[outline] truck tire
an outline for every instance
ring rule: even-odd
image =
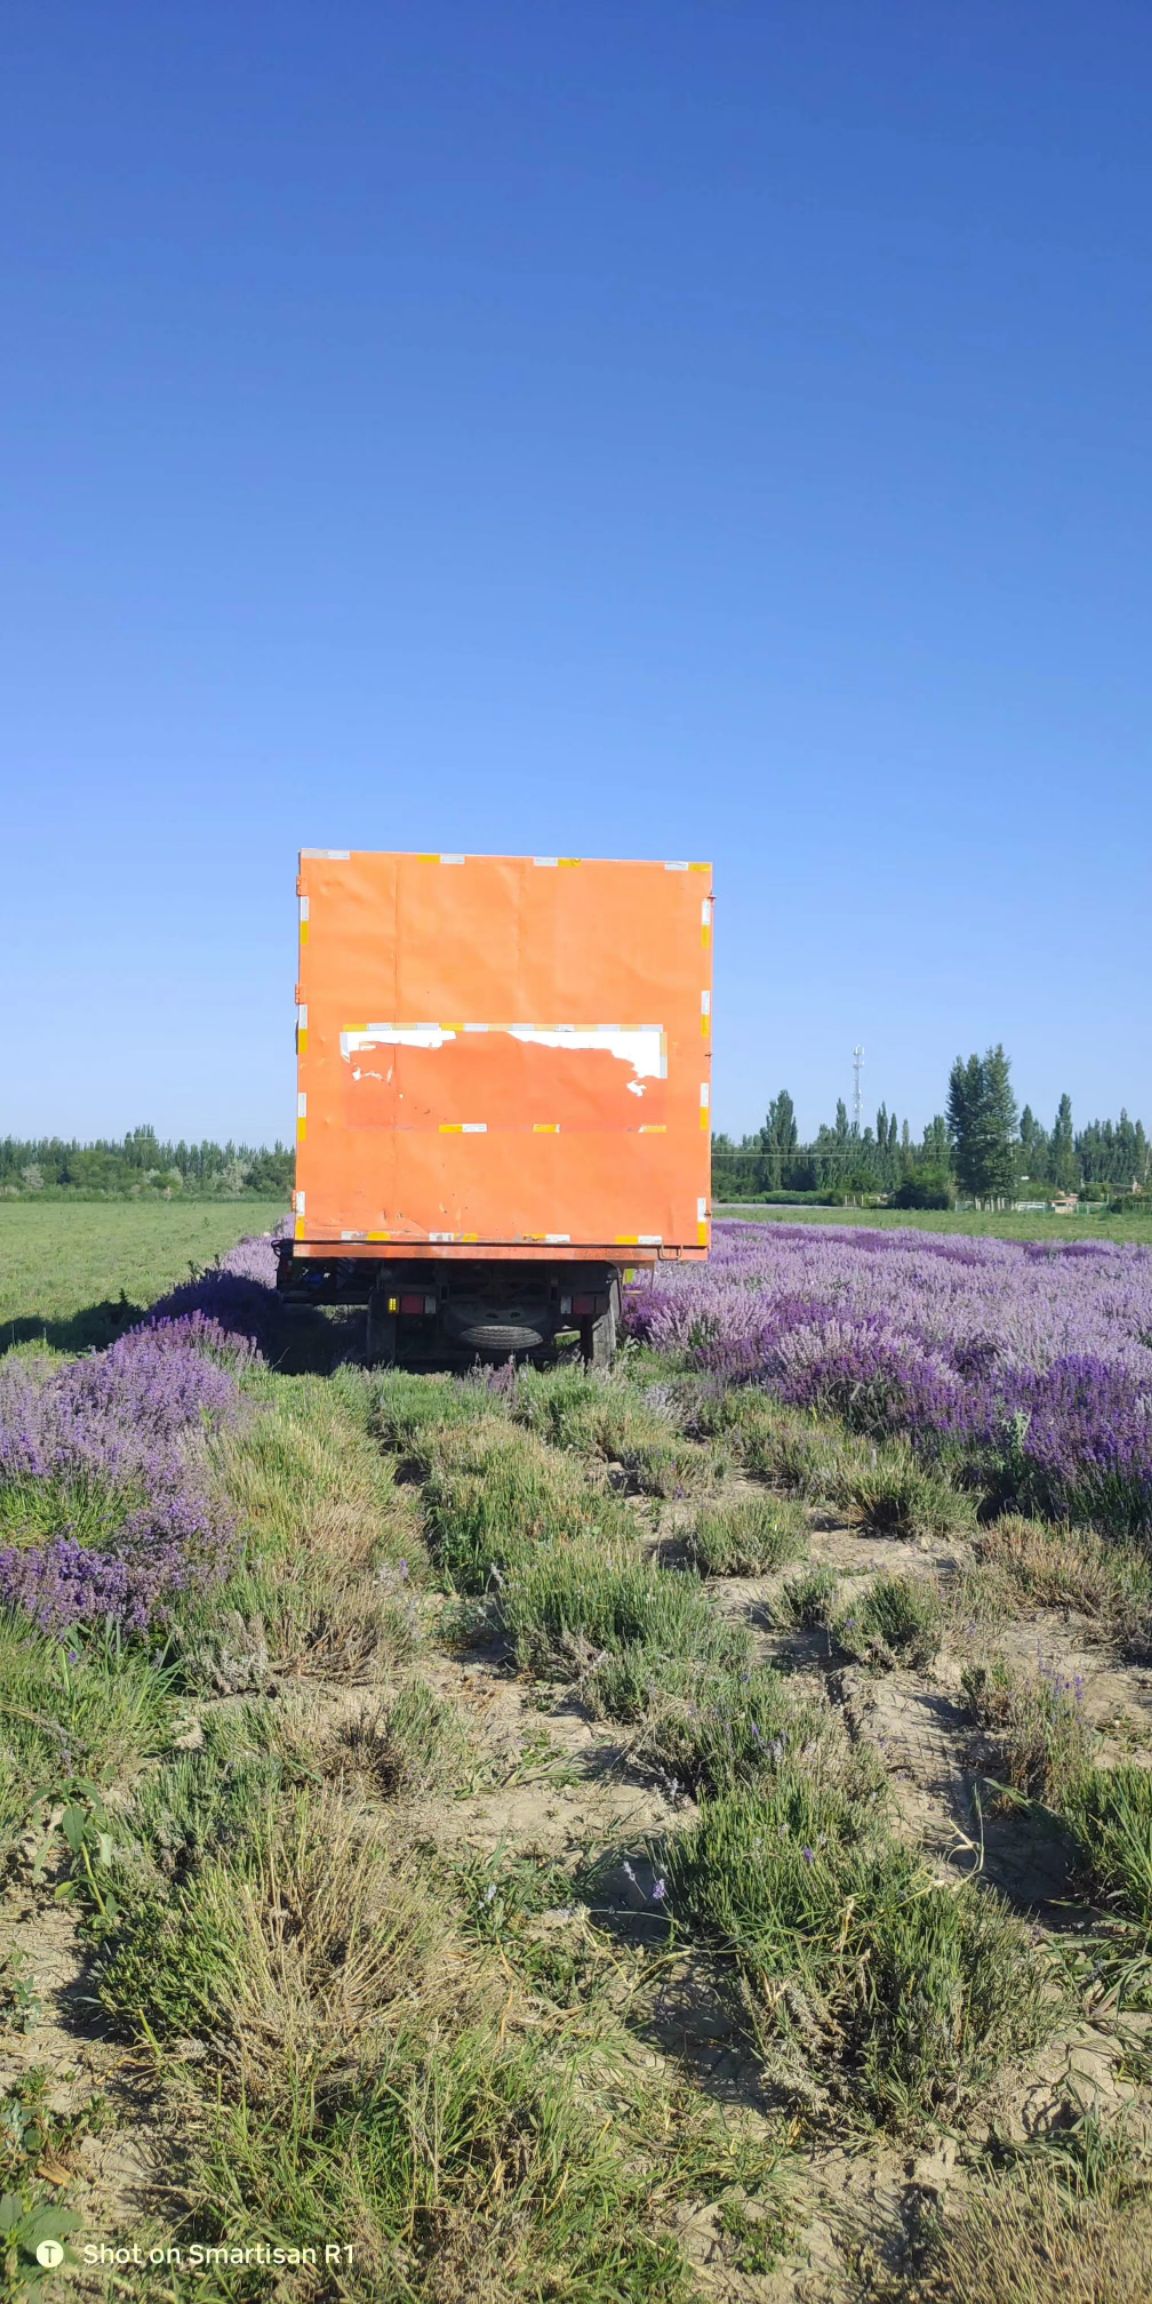
[[[374,1288],[369,1295],[366,1320],[366,1357],[370,1365],[393,1366],[397,1358],[397,1317],[388,1311],[388,1291]]]
[[[615,1354],[619,1321],[620,1299],[618,1279],[614,1274],[610,1285],[608,1309],[599,1316],[581,1323],[581,1347],[585,1365],[595,1370],[607,1370],[611,1368]]]

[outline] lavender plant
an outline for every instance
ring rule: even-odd
[[[177,1595],[226,1575],[235,1553],[236,1529],[212,1482],[208,1448],[210,1437],[236,1423],[242,1413],[241,1377],[259,1358],[256,1337],[267,1330],[275,1264],[270,1241],[242,1242],[223,1264],[176,1292],[106,1350],[63,1365],[49,1356],[11,1356],[0,1365],[0,1539],[0,1600],[24,1612],[44,1631],[61,1632],[74,1623],[109,1621],[138,1632],[168,1615]]]
[[[1102,1243],[1042,1244],[732,1223],[717,1225],[713,1255],[707,1266],[665,1266],[629,1296],[625,1314],[630,1333],[731,1385],[758,1385],[788,1404],[840,1416],[849,1426],[876,1439],[899,1434],[985,1489],[1001,1507],[1012,1505],[1141,1535],[1152,1529],[1152,1250]]]

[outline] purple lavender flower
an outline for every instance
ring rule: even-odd
[[[235,1554],[235,1524],[214,1494],[205,1443],[209,1435],[237,1422],[244,1409],[238,1379],[255,1357],[255,1344],[196,1307],[172,1318],[153,1315],[106,1350],[61,1367],[47,1360],[11,1359],[0,1365],[0,1487],[8,1491],[9,1525],[29,1538],[0,1550],[0,1599],[21,1608],[47,1631],[104,1618],[138,1632],[166,1616],[176,1595],[225,1575]]]
[[[632,1333],[660,1347],[684,1353],[715,1383],[759,1383],[795,1406],[838,1414],[873,1437],[905,1432],[922,1451],[958,1457],[1003,1500],[1139,1532],[1152,1531],[1152,1250],[1101,1243],[1075,1243],[1056,1248],[983,1239],[961,1240],[909,1233],[728,1223],[717,1225],[708,1265],[663,1267],[626,1298],[625,1321]]]

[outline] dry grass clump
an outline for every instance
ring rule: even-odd
[[[1117,1921],[1136,1933],[1138,1954],[1144,1966],[1143,1993],[1150,1991],[1147,1962],[1152,1926],[1152,1770],[1133,1765],[1104,1768],[1092,1764],[1096,1738],[1084,1714],[1082,1685],[1055,1673],[1021,1674],[996,1658],[987,1666],[971,1668],[964,1678],[965,1692],[977,1720],[994,1738],[1009,1785],[1025,1796],[1041,1802],[1059,1815],[1076,1840],[1080,1871]]]
[[[957,1488],[945,1473],[920,1461],[906,1442],[898,1438],[875,1445],[859,1442],[857,1452],[845,1461],[831,1492],[832,1500],[858,1514],[866,1527],[877,1532],[912,1539],[923,1537],[944,1538],[969,1534],[975,1526],[975,1507],[971,1497]]]
[[[703,1576],[730,1577],[763,1575],[804,1556],[808,1549],[810,1533],[808,1512],[795,1498],[769,1495],[754,1495],[719,1501],[698,1511],[685,1537],[690,1564]]]
[[[846,1651],[874,1669],[888,1670],[898,1666],[922,1670],[932,1662],[939,1649],[943,1633],[944,1613],[937,1587],[928,1577],[880,1575],[871,1583],[860,1602],[851,1603],[835,1618],[834,1629],[838,1642]]]
[[[603,1462],[621,1466],[638,1492],[667,1497],[694,1492],[713,1484],[721,1467],[716,1454],[685,1438],[676,1426],[671,1403],[658,1386],[642,1391],[621,1375],[604,1376],[563,1368],[555,1371],[525,1373],[518,1378],[516,1413],[530,1428],[551,1443]]]
[[[482,1593],[521,1560],[588,1534],[627,1539],[631,1527],[624,1506],[590,1481],[578,1459],[549,1448],[532,1433],[494,1416],[442,1430],[431,1447],[432,1461],[424,1486],[425,1523],[432,1552],[443,1577],[459,1593]]]
[[[261,1411],[238,1431],[223,1435],[215,1445],[218,1470],[244,1531],[244,1559],[220,1593],[183,1611],[177,1644],[190,1678],[228,1694],[266,1685],[275,1675],[302,1673],[357,1679],[367,1677],[379,1661],[396,1661],[410,1654],[420,1638],[414,1596],[426,1568],[414,1498],[396,1485],[395,1463],[383,1456],[369,1429],[371,1395],[362,1372],[344,1367],[328,1378],[263,1379]]]
[[[994,1893],[977,1886],[945,1887],[888,1830],[881,1800],[846,1777],[821,1781],[804,1765],[785,1758],[772,1777],[704,1802],[697,1823],[665,1840],[657,1852],[673,1918],[737,1960],[765,2065],[774,2084],[814,2111],[831,2105],[900,2129],[972,2102],[1006,2060],[1031,2048],[1053,2028],[1059,2012],[1026,1931]]]
[[[977,1722],[993,1738],[1007,1785],[1027,1797],[1059,1810],[1071,1790],[1090,1765],[1094,1739],[1084,1711],[1082,1683],[1053,1672],[1022,1673],[1001,1658],[993,1657],[988,1664],[969,1667],[963,1677],[964,1694]]]
[[[382,1792],[409,1798],[458,1785],[476,1761],[469,1726],[458,1706],[444,1698],[421,1679],[413,1679],[387,1704],[377,1704],[342,1721],[334,1737],[337,1757]]]
[[[263,1779],[208,1752],[186,1756],[136,1809],[137,1851],[118,1865],[119,1907],[106,1906],[97,1978],[102,2005],[124,2031],[157,2049],[190,2036],[210,2047],[210,2059],[173,2068],[183,2105],[183,2191],[200,2237],[338,2230],[354,2252],[341,2274],[341,2294],[364,2304],[384,2293],[436,2304],[450,2298],[580,2297],[596,2304],[687,2304],[693,2288],[669,2215],[691,2168],[713,2183],[746,2172],[730,2141],[649,2098],[616,2064],[572,2076],[581,2041],[557,2012],[555,2040],[510,1982],[495,1936],[458,1937],[443,1878],[421,1872],[419,1856],[394,1834],[380,1839],[331,1789],[279,1792],[265,1758]],[[166,1813],[182,1834],[176,1864],[157,1863]],[[198,1801],[198,1831],[184,1830]]]
[[[1091,1530],[1009,1515],[980,1531],[976,1539],[978,1574],[988,1587],[991,1603],[1025,1604],[1035,1608],[1070,1608],[1098,1622],[1109,1637],[1130,1653],[1144,1656],[1152,1645],[1152,1567],[1145,1555],[1113,1539],[1108,1541]]]
[[[206,1811],[196,1841],[185,1840],[168,1893],[126,1874],[121,1884],[122,1905],[99,1964],[100,2003],[121,2025],[159,2041],[191,2033],[214,2041],[225,2085],[249,2101],[291,2096],[301,2083],[315,2086],[347,2065],[352,2046],[361,2070],[383,2052],[392,2004],[428,1981],[433,1953],[444,1932],[409,1865],[356,1824],[337,1792],[327,1787],[278,1797],[266,1775],[261,1805],[249,1805],[257,1781],[251,1773],[204,1788]],[[160,1797],[156,1789],[137,1816],[155,1847],[159,1836]],[[173,1790],[186,1807],[187,1779]]]
[[[751,1646],[747,1627],[723,1619],[695,1578],[652,1565],[629,1548],[592,1539],[525,1553],[501,1585],[498,1603],[499,1616],[524,1667],[571,1679],[614,1658],[622,1671],[647,1678],[674,1663],[690,1662],[695,1670],[745,1663]]]
[[[929,2267],[919,2280],[900,2290],[901,2304],[1058,2304],[1147,2304],[1152,2292],[1152,2194],[1145,2188],[1130,2193],[1110,2189],[1103,2195],[1076,2196],[1055,2174],[1034,2170],[998,2184],[982,2185],[969,2193],[957,2218],[941,2224],[930,2252]]]

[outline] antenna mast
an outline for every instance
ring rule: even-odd
[[[854,1091],[853,1106],[853,1115],[855,1131],[859,1134],[862,1120],[862,1094],[861,1079],[864,1051],[863,1047],[858,1045],[853,1050]]]

